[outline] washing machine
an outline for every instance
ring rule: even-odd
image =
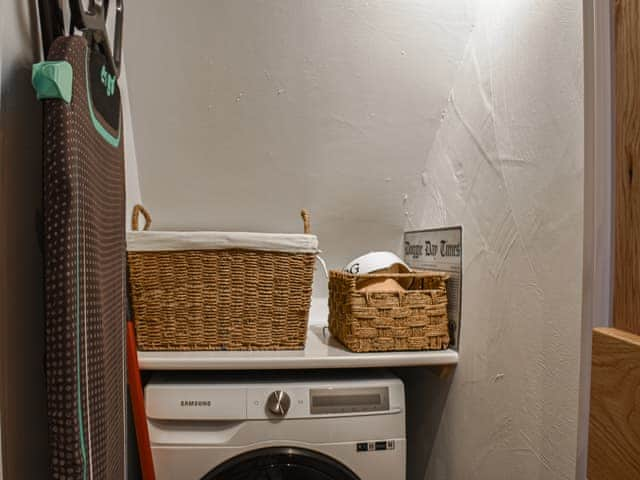
[[[253,374],[235,375],[159,375],[152,378],[144,389],[151,445],[157,480],[404,480],[406,467],[405,405],[403,382],[387,372],[371,374],[353,373],[328,375],[315,373],[282,375]]]

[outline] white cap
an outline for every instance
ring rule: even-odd
[[[411,270],[402,259],[392,252],[381,251],[379,252],[370,252],[355,259],[348,263],[343,269],[343,271],[354,274],[366,274],[388,269],[397,266],[399,273],[406,273],[411,271]]]

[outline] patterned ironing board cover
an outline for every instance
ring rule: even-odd
[[[44,99],[44,190],[45,236],[46,353],[50,458],[50,478],[63,480],[94,479],[121,480],[125,478],[125,335],[125,205],[122,121],[119,90],[113,73],[106,67],[103,54],[90,50],[82,36],[58,37],[49,51],[48,61],[69,62],[73,73],[71,99],[69,103],[61,99]]]

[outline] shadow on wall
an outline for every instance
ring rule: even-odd
[[[2,457],[4,478],[11,479],[47,478],[47,437],[46,394],[44,371],[44,325],[42,256],[39,241],[39,213],[41,209],[42,193],[42,110],[31,87],[31,65],[38,56],[38,30],[34,3],[0,0],[2,19],[0,27],[0,175],[0,416],[2,431]]]
[[[440,376],[440,370],[420,367],[401,370],[394,372],[401,377],[405,385],[406,407],[407,418],[411,418],[411,422],[407,422],[407,480],[425,480],[434,444],[440,427],[443,414],[453,377],[455,371],[446,376]]]

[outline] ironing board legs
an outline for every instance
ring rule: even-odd
[[[140,462],[143,480],[155,480],[155,475],[150,445],[150,442],[144,406],[144,400],[140,373],[137,356],[137,352],[134,326],[132,322],[127,322],[127,359],[128,381],[130,394]]]

